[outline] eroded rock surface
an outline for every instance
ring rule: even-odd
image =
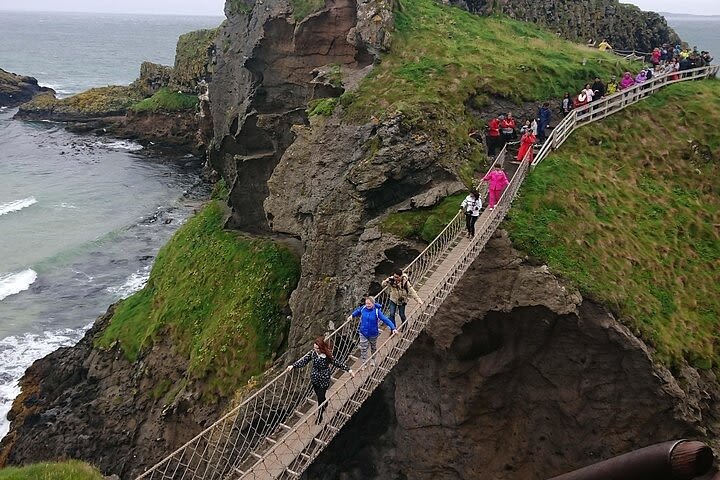
[[[305,478],[324,479],[410,478],[415,479],[543,479],[656,442],[683,437],[702,438],[718,448],[720,437],[720,408],[713,398],[718,398],[718,382],[710,376],[685,367],[676,377],[652,361],[649,350],[605,309],[563,285],[542,266],[528,265],[512,248],[504,234],[494,237],[417,341],[410,348],[393,372],[313,465]]]

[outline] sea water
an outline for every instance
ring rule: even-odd
[[[199,177],[199,159],[183,156],[155,158],[134,142],[72,134],[53,123],[12,120],[15,109],[0,108],[0,438],[7,432],[6,414],[19,391],[18,380],[33,361],[60,347],[75,344],[93,321],[112,303],[137,291],[146,282],[157,251],[198,206],[197,196],[202,189]],[[64,96],[96,86],[130,83],[137,77],[140,63],[145,60],[172,65],[177,36],[188,31],[218,26],[222,18],[198,17],[22,13],[0,12],[0,68],[38,78],[41,84],[53,87]]]

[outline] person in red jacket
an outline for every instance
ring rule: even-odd
[[[531,130],[530,130],[525,133],[521,139],[521,146],[518,152],[517,157],[517,161],[521,161],[525,158],[527,153],[527,159],[531,162],[533,158],[533,153],[532,148],[536,141],[536,137]]]
[[[498,147],[500,143],[500,121],[496,116],[488,122],[488,132],[487,139],[488,153],[490,156],[494,156]]]
[[[502,118],[501,116],[500,126],[501,136],[501,146],[503,146],[509,142],[511,142],[515,133],[516,125],[515,119],[513,117],[512,113],[508,113],[506,117]]]

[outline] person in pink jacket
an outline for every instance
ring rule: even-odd
[[[487,174],[482,180],[484,182],[488,182],[489,188],[489,210],[493,210],[500,198],[504,189],[509,183],[509,181],[505,173],[500,165],[495,165],[494,169]]]

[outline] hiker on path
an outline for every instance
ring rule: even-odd
[[[409,297],[416,301],[420,306],[424,303],[420,298],[410,282],[408,276],[398,269],[393,273],[394,274],[381,282],[382,287],[387,287],[389,292],[389,318],[394,324],[396,310],[403,324],[406,320],[406,312],[405,312]]]
[[[612,75],[610,80],[607,84],[607,88],[606,92],[609,96],[615,93],[619,90],[619,86],[615,75]]]
[[[516,158],[520,163],[525,157],[527,153],[528,156],[528,161],[532,162],[533,155],[532,148],[536,141],[536,137],[532,131],[527,131],[521,139],[521,145]]]
[[[516,124],[515,120],[512,115],[512,113],[508,113],[506,117],[502,119],[500,123],[502,141],[501,143],[503,147],[508,143],[512,141],[515,134]]]
[[[382,305],[375,303],[375,298],[369,295],[365,297],[364,304],[356,308],[347,319],[359,318],[360,320],[358,329],[360,340],[359,344],[361,353],[362,369],[366,368],[368,345],[373,355],[377,349],[377,340],[379,333],[378,322],[381,321],[387,325],[391,330],[394,335],[397,331],[395,324],[389,319],[385,315],[382,311]],[[375,366],[375,361],[373,358],[370,365]]]
[[[543,143],[546,139],[546,130],[549,126],[551,119],[551,113],[548,102],[545,102],[538,112],[538,139]]]
[[[561,109],[564,115],[565,115],[569,114],[571,110],[572,112],[573,107],[573,103],[571,98],[569,92],[566,92],[561,105]]]
[[[479,193],[474,190],[461,202],[460,211],[465,213],[466,220],[467,238],[472,238],[475,233],[475,224],[481,212],[482,204]]]
[[[605,95],[606,89],[605,84],[601,81],[599,77],[596,77],[591,87],[593,91],[593,101],[597,101]]]
[[[500,135],[500,120],[496,117],[488,121],[488,132],[487,139],[488,155],[494,157],[497,149],[501,140]]]
[[[503,189],[510,183],[507,176],[500,165],[495,165],[494,169],[487,174],[482,180],[484,182],[488,182],[489,196],[489,210],[493,210],[501,197]]]
[[[629,88],[633,86],[635,84],[635,80],[630,72],[625,72],[622,79],[621,79],[619,87],[620,87],[620,90],[624,90]]]
[[[317,402],[319,407],[316,424],[320,424],[326,405],[326,393],[330,385],[331,372],[330,365],[332,365],[348,372],[353,378],[356,374],[342,362],[338,361],[333,355],[332,346],[321,337],[318,337],[313,344],[313,350],[309,352],[291,365],[287,367],[288,371],[303,367],[312,361],[312,368],[310,376],[312,387],[317,397]]]
[[[609,49],[612,50],[612,46],[608,43],[606,39],[603,39],[601,43],[598,46],[598,50],[603,51],[605,51]]]

